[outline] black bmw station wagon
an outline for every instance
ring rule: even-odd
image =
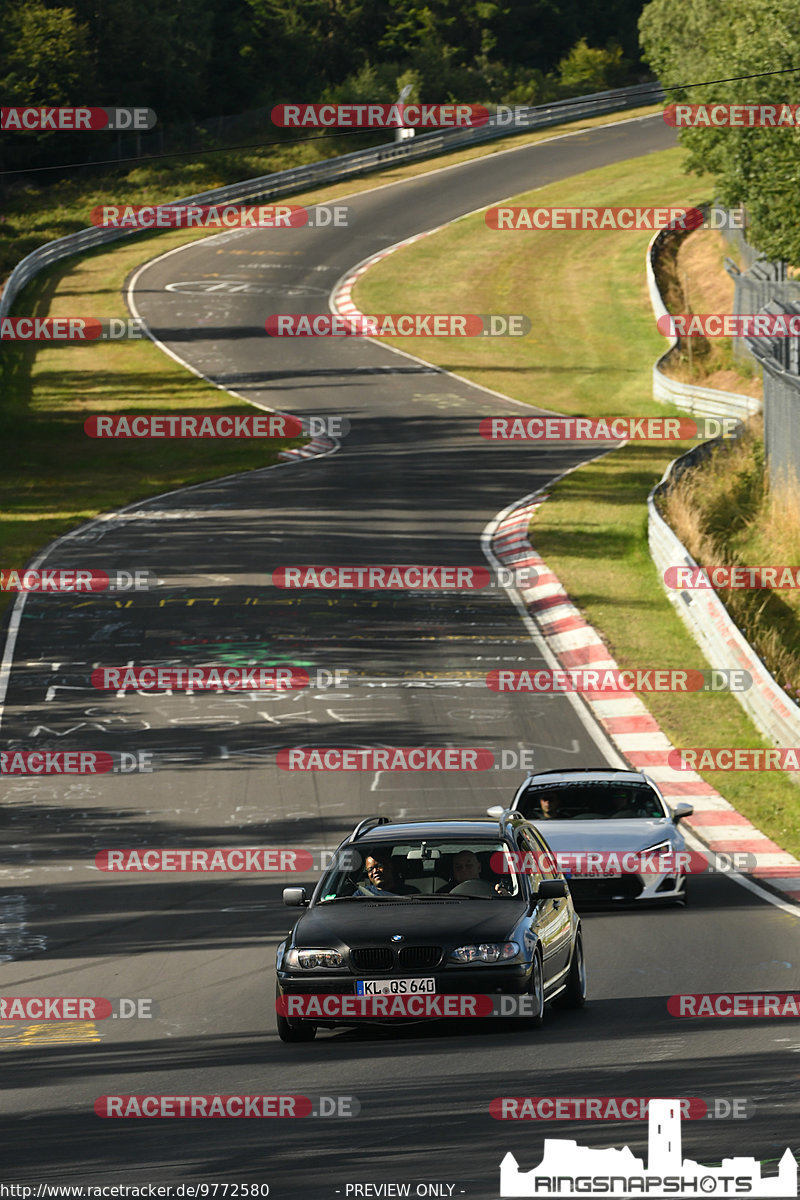
[[[586,984],[581,928],[564,876],[557,869],[542,835],[518,814],[506,811],[496,820],[431,820],[392,824],[387,817],[366,817],[340,846],[309,900],[304,887],[285,888],[283,895],[285,905],[306,909],[277,950],[276,1018],[279,1037],[288,1043],[314,1039],[317,1028],[359,1023],[376,1015],[358,997],[407,997],[410,1018],[455,1015],[445,999],[456,995],[484,997],[507,993],[528,998],[523,1010],[530,1024],[539,1025],[551,999],[579,1008],[585,1002]]]

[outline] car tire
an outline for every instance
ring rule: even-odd
[[[582,943],[582,936],[579,931],[576,938],[565,990],[560,998],[563,1006],[569,1008],[582,1008],[586,1001],[586,975],[585,962]]]
[[[291,1021],[278,1012],[276,1007],[276,1026],[278,1035],[281,1041],[288,1043],[310,1042],[316,1037],[317,1026],[312,1022],[303,1020],[297,1021]],[[276,986],[276,1001],[282,994]]]
[[[543,1025],[545,1008],[544,989],[544,981],[542,961],[540,954],[536,952],[533,960],[529,993],[533,998],[534,1002],[533,1007],[535,1012],[526,1020],[531,1028],[539,1028]]]

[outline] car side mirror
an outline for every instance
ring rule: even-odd
[[[685,802],[681,802],[674,808],[672,816],[672,821],[675,825],[681,820],[692,815],[694,811],[694,807],[692,804]]]
[[[490,807],[486,811],[489,816],[499,821],[505,811],[503,807],[498,805]]]
[[[536,895],[536,899],[553,899],[566,896],[568,892],[566,881],[562,878],[556,879],[542,879],[539,884],[538,891]]]
[[[282,889],[283,902],[285,906],[294,907],[305,907],[309,904],[305,888],[301,887],[290,887]]]

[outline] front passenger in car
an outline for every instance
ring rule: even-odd
[[[452,882],[442,888],[438,889],[438,893],[449,893],[461,883],[481,880],[481,864],[476,854],[469,850],[464,850],[455,855],[452,869],[453,875]],[[495,886],[495,891],[502,894],[508,894],[508,889],[498,882]]]

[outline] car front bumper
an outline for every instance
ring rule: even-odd
[[[636,874],[601,877],[568,878],[568,884],[575,906],[578,910],[593,905],[603,906],[612,905],[657,903],[684,899],[685,894],[686,875]]]
[[[529,991],[533,964],[524,962],[500,966],[487,966],[482,969],[468,968],[403,974],[401,978],[436,978],[436,995],[495,995],[500,994],[523,995]],[[285,996],[308,995],[357,995],[356,984],[359,979],[381,982],[391,981],[392,974],[376,975],[329,974],[324,977],[309,978],[296,972],[277,971],[278,991]],[[329,1025],[382,1021],[381,1017],[343,1017],[317,1020],[313,1023]],[[393,1024],[404,1018],[393,1018]],[[409,1017],[408,1021],[420,1018]]]

